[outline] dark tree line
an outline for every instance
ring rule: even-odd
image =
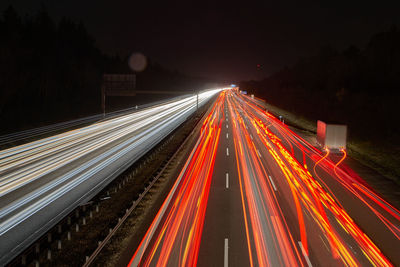
[[[94,40],[86,31],[85,27],[80,23],[75,23],[63,17],[57,25],[43,8],[34,16],[28,16],[21,18],[11,6],[3,12],[3,17],[0,21],[0,34],[1,38],[0,47],[0,120],[2,124],[2,130],[33,126],[38,121],[54,121],[60,118],[72,118],[80,114],[88,114],[95,110],[95,106],[100,100],[99,91],[101,72],[112,60],[103,55],[94,45]]]
[[[352,136],[379,139],[400,143],[397,139],[400,135],[399,101],[400,79],[400,31],[393,25],[390,30],[373,35],[365,49],[360,49],[354,46],[349,47],[343,51],[338,51],[331,47],[324,47],[314,56],[301,59],[293,67],[287,67],[265,79],[261,81],[243,82],[242,86],[264,97],[271,103],[311,119],[320,119],[329,122],[344,123],[349,125],[349,131]]]
[[[67,18],[63,18],[57,22],[52,19],[43,6],[36,15],[22,17],[11,6],[4,11],[0,20],[0,133],[13,132],[46,124],[80,117],[93,114],[100,113],[100,89],[103,73],[130,73],[126,59],[122,59],[117,56],[110,56],[103,53],[96,47],[94,38],[87,31],[81,22],[77,23]],[[168,71],[155,63],[150,63],[146,70],[138,75],[138,85],[141,90],[178,90],[200,86],[205,80],[191,78],[176,72]],[[115,109],[131,106],[132,99],[121,99],[114,100]]]

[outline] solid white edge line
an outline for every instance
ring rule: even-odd
[[[270,180],[273,187],[274,191],[277,191],[277,189],[274,182],[273,181],[272,177],[270,176],[268,176]]]
[[[228,243],[228,238],[225,238],[224,247],[224,267],[228,267],[228,248],[229,250]]]
[[[229,188],[229,173],[226,173],[226,188]]]
[[[309,267],[313,267],[312,266],[311,262],[308,256],[305,251],[301,241],[298,241],[299,247],[300,247],[304,257]]]

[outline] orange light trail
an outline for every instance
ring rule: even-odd
[[[369,208],[383,223],[395,235],[398,240],[400,240],[400,231],[398,226],[396,226],[400,220],[400,211],[398,210],[382,198],[370,188],[366,188],[366,183],[352,170],[350,174],[338,167],[339,163],[334,164],[331,160],[327,159],[320,166],[325,172],[330,173],[332,177],[337,177],[336,181],[344,186],[344,188],[353,194]],[[252,114],[253,116],[266,117],[274,124],[276,130],[283,136],[291,140],[291,142],[312,160],[314,161],[314,165],[321,157],[320,152],[292,131],[285,125],[282,125],[278,119],[271,114],[264,112],[255,101],[250,98],[246,97],[248,106],[252,108],[258,114]],[[369,199],[372,203],[378,205],[385,212],[392,216],[393,220],[389,221],[383,213],[368,203]],[[328,190],[336,200],[335,196],[325,184],[323,180],[319,178],[316,172],[317,179],[324,184],[326,190]],[[342,167],[345,168],[349,171],[349,167]],[[366,190],[360,190],[361,187]],[[397,223],[393,223],[394,220]]]
[[[293,199],[296,205],[298,215],[302,213],[296,202],[297,197],[301,200],[303,205],[317,221],[317,223],[329,238],[334,258],[339,256],[344,263],[349,266],[356,266],[359,264],[350,250],[342,239],[338,231],[334,230],[324,209],[329,210],[330,214],[334,215],[337,223],[344,230],[357,242],[361,250],[366,257],[373,265],[380,266],[393,266],[390,262],[381,252],[377,247],[349,216],[335,199],[318,183],[307,169],[302,165],[293,157],[293,153],[289,153],[277,136],[268,129],[261,119],[253,119],[256,123],[254,125],[260,138],[281,169],[291,189],[297,192],[293,195]],[[247,102],[241,105],[248,117],[257,118],[256,113],[251,110],[261,111],[258,107],[252,106],[252,110],[248,108]],[[326,154],[318,159],[314,165],[314,173],[316,173],[316,167],[329,157],[329,150]],[[301,229],[303,224],[303,218],[298,216],[302,242],[305,238],[304,233]],[[283,130],[278,130],[279,133],[286,132],[286,126],[282,126]],[[332,169],[336,169],[340,162]],[[285,162],[281,159],[281,155],[285,160]],[[273,115],[267,114],[269,118]],[[277,151],[280,151],[280,157]],[[311,149],[306,152],[310,153]]]
[[[343,149],[343,157],[336,163],[331,162],[329,150],[322,154],[292,131],[271,114],[266,112],[252,99],[229,90],[220,94],[208,116],[204,119],[199,138],[176,182],[130,262],[129,266],[163,266],[167,265],[182,266],[196,266],[217,149],[221,132],[221,125],[225,117],[224,108],[227,104],[234,146],[234,151],[246,239],[248,257],[250,266],[310,266],[310,261],[324,262],[330,254],[329,261],[335,265],[358,266],[368,263],[374,266],[394,266],[387,257],[352,218],[323,179],[327,174],[355,196],[383,222],[396,238],[400,239],[400,230],[396,223],[400,220],[400,212],[376,194],[357,177],[344,171],[343,164],[347,155]],[[327,250],[319,256],[322,242]],[[390,219],[383,215],[383,211],[391,215]]]
[[[274,266],[278,264],[282,266],[303,266],[299,252],[289,231],[284,217],[277,203],[276,197],[273,192],[272,186],[268,181],[268,175],[258,155],[255,144],[251,139],[243,120],[238,112],[239,107],[232,103],[231,98],[228,98],[229,108],[232,119],[238,123],[233,129],[236,160],[238,170],[242,204],[246,231],[247,242],[251,266]]]
[[[211,181],[215,160],[215,156],[219,141],[221,129],[221,123],[223,116],[223,105],[226,93],[222,92],[216,101],[211,111],[204,121],[201,130],[201,134],[198,141],[175,184],[139,246],[129,264],[129,266],[148,266],[152,265],[163,266],[169,265],[184,266],[195,266],[197,262],[198,254]]]

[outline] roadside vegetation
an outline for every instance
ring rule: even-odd
[[[396,182],[400,184],[400,118],[398,109],[400,92],[400,32],[394,24],[390,29],[373,35],[365,47],[361,48],[351,46],[341,51],[329,46],[324,46],[315,55],[301,59],[294,65],[281,70],[260,81],[249,81],[240,83],[241,88],[260,97],[265,99],[268,103],[280,108],[277,112],[288,112],[287,120],[310,131],[315,131],[316,120],[320,120],[330,123],[339,123],[348,125],[349,154],[377,170]]]
[[[394,152],[391,146],[388,147],[381,143],[380,145],[375,144],[371,141],[365,141],[359,140],[355,137],[348,141],[347,148],[348,155],[352,158],[357,160],[361,163],[375,170],[387,178],[393,181],[400,186],[400,150],[395,150]],[[313,144],[316,137],[316,121],[311,120],[304,117],[277,107],[271,104],[265,103],[268,111],[277,116],[281,115],[286,123],[290,126],[294,127],[296,132]]]
[[[36,14],[20,15],[11,5],[0,14],[0,125],[0,135],[87,116],[101,113],[101,92],[102,74],[107,73],[123,74],[132,72],[127,63],[129,56],[108,55],[102,52],[97,46],[95,40],[87,30],[82,22],[76,22],[68,18],[62,18],[56,22],[43,5]],[[170,70],[148,59],[147,69],[137,74],[137,90],[180,91],[185,94],[187,90],[202,89],[209,84],[204,79],[187,76],[179,72]],[[143,95],[132,97],[111,97],[107,101],[107,110],[116,110],[143,104],[171,97],[171,95]]]

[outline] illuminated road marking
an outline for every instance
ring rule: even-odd
[[[320,234],[319,236],[323,243],[325,247],[328,251],[330,251],[323,238]]]
[[[258,149],[257,148],[257,153],[260,158],[261,158],[261,155]]]
[[[273,187],[274,191],[277,191],[277,189],[275,185],[271,176],[268,176],[270,180]]]
[[[307,254],[306,255],[306,251],[305,251],[301,241],[298,241],[299,247],[300,247],[304,257],[309,267],[312,267],[312,265]]]
[[[226,173],[226,188],[229,188],[229,173]]]
[[[224,249],[224,267],[228,267],[228,238],[225,238]]]
[[[200,242],[200,240],[211,183],[215,159],[220,138],[221,129],[217,128],[219,125],[219,120],[214,120],[219,114],[222,108],[221,104],[224,97],[224,92],[219,96],[203,124],[203,130],[195,146],[186,162],[173,187],[174,191],[170,191],[167,198],[168,202],[165,201],[150,226],[130,262],[129,266],[166,266],[170,262],[170,255],[174,255],[178,250],[180,266],[195,266],[197,262],[197,258]],[[154,240],[154,245],[150,245],[150,240]],[[183,254],[180,253],[183,246],[185,250]],[[184,226],[192,225],[192,227],[186,227]]]
[[[253,137],[250,133],[250,137],[253,141]]]
[[[228,139],[228,135],[229,136],[227,132],[226,134],[226,138]]]
[[[226,128],[228,128],[228,124],[227,123]]]
[[[229,148],[227,148],[226,151],[227,156],[229,156]]]

